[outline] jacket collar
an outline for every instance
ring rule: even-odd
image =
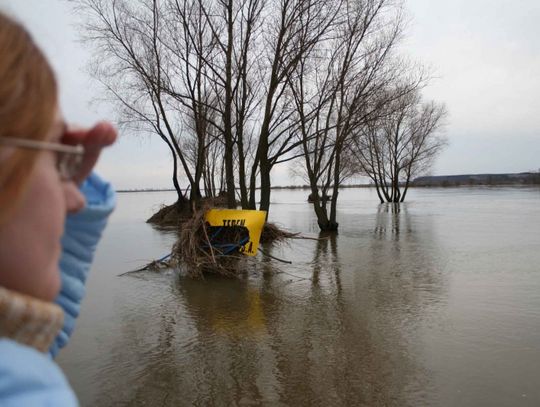
[[[0,286],[0,337],[8,338],[25,345],[33,347],[42,352],[47,352],[63,324],[63,310],[56,304],[40,300],[30,296],[10,290]]]

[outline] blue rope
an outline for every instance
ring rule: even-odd
[[[222,228],[221,226],[210,238],[209,240],[211,241],[221,232]]]
[[[169,258],[170,256],[171,258],[172,253],[172,252],[168,254],[157,260],[159,262],[161,262]]]
[[[249,240],[249,238],[244,238],[238,243],[213,244],[212,242],[218,235],[222,231],[223,227],[220,227],[209,239],[210,245],[205,244],[201,248],[207,248],[212,247],[222,251],[222,256],[227,255],[245,245]]]
[[[212,247],[221,251],[223,252],[219,255],[227,255],[237,249],[245,245],[249,240],[249,238],[244,238],[238,243],[215,244],[213,244],[211,246]],[[211,247],[209,245],[204,245],[203,248],[207,248]]]
[[[240,247],[245,245],[245,244],[250,240],[246,238],[237,244],[231,244],[231,246],[234,246],[223,254],[226,255],[230,253],[236,249],[240,248]]]

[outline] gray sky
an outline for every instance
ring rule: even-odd
[[[438,175],[448,174],[519,172],[540,169],[540,40],[540,0],[407,0],[406,5],[411,21],[403,47],[405,54],[431,67],[436,77],[425,91],[425,96],[446,104],[450,114],[446,131],[450,144],[437,160],[432,173]],[[77,19],[66,0],[24,0],[14,1],[0,0],[0,9],[9,13],[24,23],[48,55],[57,73],[61,89],[61,104],[67,120],[82,124],[89,124],[103,118],[114,121],[114,112],[109,105],[90,103],[99,93],[99,88],[85,72],[84,68],[90,56],[89,51],[78,42]],[[166,146],[158,139],[122,134],[119,142],[106,153],[98,165],[98,170],[113,182],[117,188],[158,187],[170,187],[169,175],[171,163]],[[273,174],[273,184],[278,185],[290,184],[287,168],[282,167]]]

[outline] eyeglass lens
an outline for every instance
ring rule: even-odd
[[[80,155],[62,152],[56,152],[56,166],[62,180],[72,180],[79,170],[82,159]]]

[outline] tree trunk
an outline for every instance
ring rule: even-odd
[[[187,202],[186,198],[182,192],[181,188],[178,182],[177,170],[178,164],[178,159],[174,148],[170,142],[165,136],[161,136],[162,140],[165,141],[171,152],[173,159],[173,163],[172,180],[175,190],[177,194],[177,202],[181,202],[185,203]]]
[[[404,202],[406,196],[410,183],[410,176],[409,174],[406,180],[403,193],[400,200],[401,203]]]
[[[226,76],[225,91],[225,101],[223,118],[225,145],[225,158],[227,194],[227,207],[230,209],[236,209],[236,204],[234,170],[234,165],[233,161],[234,153],[234,146],[232,134],[232,61],[233,39],[233,11],[232,0],[229,0],[227,7],[227,41],[225,75]]]
[[[329,226],[333,228],[328,230],[338,230],[337,215],[337,201],[339,193],[339,189],[341,172],[341,158],[342,146],[343,145],[339,144],[336,149],[334,168],[333,190],[331,200],[330,219]]]
[[[256,188],[257,172],[259,161],[259,148],[257,148],[257,151],[255,159],[251,170],[250,181],[249,198],[248,209],[256,210]]]
[[[230,209],[236,209],[235,185],[234,176],[233,153],[233,149],[232,136],[231,139],[226,142],[225,163],[226,171],[225,169],[226,177],[227,201],[227,207]]]
[[[264,166],[261,162],[261,172],[260,170],[261,178],[260,201],[259,210],[263,210],[267,212],[266,215],[268,220],[269,207],[270,207],[271,184],[270,173],[270,169],[265,163]]]
[[[243,142],[243,131],[239,127],[238,132],[239,132],[237,145],[238,149],[239,173],[239,177],[240,195],[241,205],[242,209],[249,209],[249,200],[246,182],[244,149]]]
[[[376,179],[374,182],[375,184],[377,194],[381,204],[385,202],[383,197],[381,193],[379,184]]]

